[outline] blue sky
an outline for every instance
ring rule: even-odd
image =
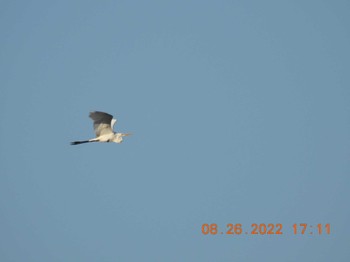
[[[350,101],[350,29],[349,1],[64,1],[0,1],[0,73],[1,79],[0,100],[0,256],[2,261],[350,261],[349,205]],[[90,144],[70,147],[69,142],[93,137],[92,121],[87,116],[94,109],[111,113],[118,119],[117,131],[134,133],[121,144]],[[226,225],[240,223],[245,231],[240,235],[202,235],[201,228],[204,223],[217,223],[220,232],[226,232]],[[283,235],[250,235],[253,224],[282,223]],[[304,235],[294,235],[292,225],[306,222],[311,226]],[[317,235],[315,228],[318,223],[331,225],[331,234]]]

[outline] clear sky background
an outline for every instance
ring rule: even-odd
[[[0,261],[247,261],[350,261],[349,161],[350,149],[350,1],[76,1],[0,1],[0,117]],[[69,142],[95,137],[88,113],[95,110],[106,111],[118,118],[117,131],[134,133],[121,144],[87,144],[72,147]],[[228,223],[242,223],[242,235],[202,235],[201,228],[204,223],[217,223],[220,232],[226,232]],[[282,223],[284,235],[250,235],[252,223]],[[293,223],[307,223],[313,226],[303,235],[293,235]],[[315,228],[318,223],[331,224],[331,235],[318,235]]]

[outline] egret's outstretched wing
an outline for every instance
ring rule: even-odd
[[[115,123],[116,125],[117,120],[113,118],[111,121],[111,126],[112,130],[113,130]]]
[[[112,115],[103,112],[95,111],[93,112],[91,112],[89,116],[94,122],[95,123],[93,123],[96,136],[98,137],[102,135],[113,133],[113,125],[114,125],[116,121],[112,121],[113,117]]]

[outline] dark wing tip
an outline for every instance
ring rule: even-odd
[[[90,111],[89,117],[94,120],[107,119],[105,118],[109,119],[112,119],[113,117],[113,116],[107,113],[100,111],[92,111],[91,113]]]

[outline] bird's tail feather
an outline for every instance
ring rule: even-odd
[[[72,145],[76,145],[86,143],[92,142],[96,142],[97,141],[86,140],[84,141],[76,141],[69,143]]]

